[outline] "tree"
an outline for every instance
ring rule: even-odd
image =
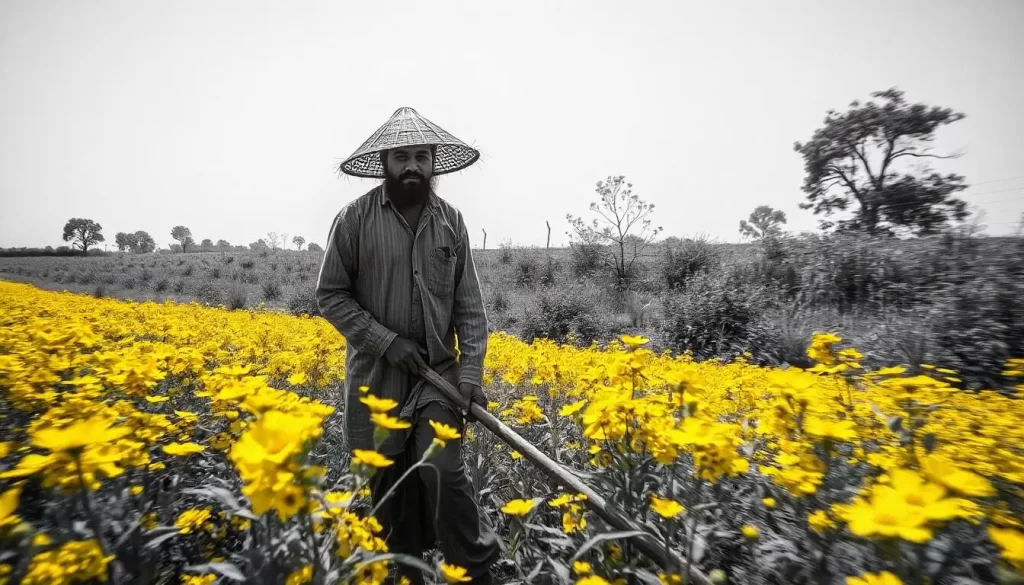
[[[261,251],[268,250],[269,246],[265,240],[261,238],[255,242],[251,243],[249,246],[252,251]]]
[[[181,225],[173,227],[171,234],[172,238],[180,243],[183,252],[187,252],[188,246],[194,245],[194,241],[190,229]]]
[[[292,242],[296,247],[297,250],[301,251],[305,241],[304,237],[300,236],[296,236],[292,238]]]
[[[223,239],[219,239],[216,244],[216,248],[223,251],[231,248],[231,244],[227,241]]]
[[[567,214],[567,218],[575,234],[567,232],[571,240],[574,236],[585,246],[608,246],[603,250],[606,262],[613,266],[620,288],[628,282],[634,264],[646,246],[650,244],[662,230],[662,227],[652,227],[649,217],[655,206],[645,202],[632,192],[632,183],[625,182],[625,177],[620,175],[598,182],[595,190],[599,196],[599,202],[592,202],[589,209],[599,215],[588,224],[582,218]]]
[[[781,233],[781,225],[786,223],[786,217],[784,212],[780,210],[775,210],[769,206],[765,205],[760,205],[749,215],[749,221],[745,220],[741,220],[739,224],[739,231],[745,237],[756,240],[761,239],[767,236],[773,236]]]
[[[308,245],[307,250],[310,252],[321,253],[323,252],[323,248],[318,244],[314,242],[312,242]]]
[[[145,231],[140,230],[133,233],[134,243],[135,245],[132,249],[133,252],[138,254],[145,253],[151,253],[155,250],[156,246],[154,239]]]
[[[205,251],[211,251],[213,248],[213,243],[211,239],[205,237],[200,244],[200,248]]]
[[[134,234],[130,234],[123,232],[118,232],[115,236],[115,243],[119,251],[123,251],[134,248],[135,240]]]
[[[104,237],[101,232],[103,227],[96,222],[90,219],[78,218],[71,218],[65,225],[63,231],[63,241],[67,242],[71,240],[73,248],[78,248],[82,250],[83,255],[87,255],[89,246],[105,241]]]
[[[267,232],[267,238],[265,241],[261,239],[272,250],[276,251],[278,246],[278,241],[280,237],[277,232]]]
[[[918,170],[896,170],[895,165],[910,158],[919,162],[957,157],[931,154],[927,148],[939,127],[961,120],[966,116],[949,109],[905,102],[903,91],[892,89],[871,93],[872,98],[882,98],[882,104],[853,102],[845,114],[829,109],[822,128],[817,129],[808,143],[794,143],[794,149],[804,160],[806,176],[802,189],[809,199],[799,206],[829,218],[833,213],[854,207],[852,219],[837,222],[821,221],[822,229],[856,229],[872,234],[892,232],[895,227],[906,228],[918,235],[934,233],[953,220],[962,221],[967,215],[965,202],[952,195],[966,188],[961,175],[932,173],[925,164]]]

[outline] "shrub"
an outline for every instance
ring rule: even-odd
[[[303,286],[297,288],[290,296],[287,303],[289,311],[294,315],[300,315],[304,314],[312,316],[319,316],[321,315],[316,298],[316,289],[312,286]]]
[[[595,244],[574,242],[570,244],[570,268],[574,276],[581,277],[591,276],[603,266],[603,262],[600,247]]]
[[[275,281],[269,281],[262,284],[261,288],[262,290],[264,299],[271,302],[276,301],[281,299],[282,295],[281,287],[279,283]]]
[[[255,261],[249,259],[241,262],[240,265],[243,269],[248,270],[252,270],[255,266]]]
[[[502,243],[499,247],[499,254],[498,259],[500,264],[506,265],[510,264],[513,259],[513,249],[510,240]]]
[[[735,287],[721,276],[700,273],[687,280],[679,293],[668,297],[665,302],[665,317],[660,325],[666,343],[671,349],[682,352],[688,350],[699,360],[717,357],[728,358],[737,357],[746,352],[751,352],[760,360],[770,359],[771,342],[764,319],[765,303],[757,289]]]
[[[156,293],[161,293],[167,290],[169,283],[167,279],[161,279],[156,283],[154,288]]]
[[[524,252],[518,255],[512,277],[514,284],[518,287],[532,288],[538,280],[540,275],[540,268],[539,263],[536,257],[526,252]]]
[[[676,243],[669,243],[664,246],[664,262],[662,266],[662,276],[666,286],[669,290],[683,287],[691,276],[717,268],[721,265],[721,254],[705,236],[699,236],[695,239],[689,239]]]
[[[243,309],[248,306],[248,290],[246,287],[235,284],[228,289],[225,301],[226,306],[230,309],[234,310]]]
[[[222,303],[222,293],[212,282],[202,281],[197,284],[193,292],[193,296],[200,302],[209,305],[216,305]]]
[[[578,345],[586,345],[608,338],[610,329],[602,319],[593,299],[577,288],[553,293],[546,293],[541,295],[534,306],[529,309],[522,322],[521,335],[528,344],[537,339],[548,339],[561,343],[572,343]]]

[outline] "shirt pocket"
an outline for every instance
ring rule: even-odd
[[[431,293],[441,298],[446,298],[452,295],[455,285],[455,275],[457,260],[457,255],[452,246],[442,246],[433,248],[430,253],[427,280],[427,285]]]

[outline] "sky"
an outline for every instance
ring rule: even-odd
[[[893,86],[906,92],[906,99],[963,111],[967,118],[939,130],[934,150],[963,154],[934,168],[964,175],[971,186],[961,197],[985,212],[986,234],[1013,234],[1024,211],[1024,1],[1013,0],[693,2],[673,1],[361,2],[0,0],[0,247],[61,245],[62,225],[73,216],[99,221],[111,250],[115,232],[145,230],[166,248],[173,225],[187,225],[195,238],[246,245],[275,231],[322,244],[339,208],[376,186],[373,180],[338,175],[335,168],[398,109],[406,105],[482,152],[479,163],[439,180],[438,193],[464,213],[474,246],[510,243],[544,246],[550,221],[552,247],[568,243],[566,213],[588,217],[598,181],[623,174],[641,198],[655,205],[651,220],[669,235],[739,241],[738,222],[763,203],[785,211],[790,231],[814,230],[819,219],[800,207],[803,164],[792,144],[809,139],[828,112]]]

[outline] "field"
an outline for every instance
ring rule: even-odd
[[[927,365],[865,371],[858,351],[832,335],[816,336],[806,354],[817,364],[808,370],[768,368],[744,362],[700,361],[650,352],[645,339],[628,337],[602,348],[577,348],[494,333],[485,369],[491,409],[551,457],[583,471],[597,490],[718,583],[842,583],[859,576],[869,582],[993,583],[1024,568],[1024,495],[1023,402],[992,391],[972,393],[952,389],[953,373]],[[177,304],[137,303],[41,290],[24,284],[0,283],[0,405],[5,419],[0,481],[4,482],[0,520],[4,539],[3,572],[24,584],[110,578],[119,583],[308,582],[381,583],[390,560],[369,516],[363,486],[375,467],[389,463],[367,452],[349,461],[339,446],[338,382],[343,376],[344,340],[320,319]],[[628,579],[651,583],[681,583],[635,554],[626,535],[613,535],[570,494],[563,493],[487,434],[469,427],[462,438],[471,475],[506,544],[501,581],[601,584]],[[459,569],[434,558],[426,568],[452,583],[459,582]],[[1024,376],[1024,361],[1006,364],[1008,377]],[[458,440],[455,429],[438,429],[441,442]]]
[[[848,239],[789,241],[740,247],[685,240],[652,249],[623,292],[579,250],[502,249],[477,253],[493,330],[484,377],[491,410],[552,458],[585,474],[586,482],[686,561],[666,573],[636,552],[628,535],[613,531],[483,429],[438,428],[438,448],[462,440],[471,477],[504,542],[499,583],[655,583],[702,583],[998,583],[1024,578],[1024,405],[1017,396],[1024,387],[1021,242],[965,239],[878,243]],[[363,488],[376,467],[390,464],[373,451],[348,455],[341,445],[339,384],[344,377],[344,339],[316,314],[311,294],[320,257],[307,252],[0,259],[3,277],[35,284],[0,281],[0,539],[0,582],[23,583],[381,583],[393,563],[416,561],[387,555]],[[460,571],[436,554],[419,567],[450,583],[461,582]],[[398,422],[368,396],[379,407],[381,433]]]
[[[1024,268],[1024,238],[979,238],[955,234],[910,240],[891,240],[854,236],[786,238],[780,241],[739,245],[714,243],[701,239],[669,241],[646,249],[638,258],[626,289],[621,291],[595,254],[585,248],[548,250],[510,246],[475,252],[492,330],[509,332],[527,341],[539,338],[585,345],[604,342],[624,333],[647,335],[655,350],[690,351],[696,359],[747,357],[759,364],[809,366],[804,350],[815,331],[833,331],[865,350],[865,364],[876,368],[890,363],[932,363],[958,371],[964,388],[1013,389],[1001,373],[1005,360],[1024,354]],[[229,252],[72,257],[0,258],[0,278],[28,282],[44,288],[139,300],[196,302],[233,309],[262,306],[297,314],[317,314],[313,291],[321,254],[280,250],[275,252]]]

